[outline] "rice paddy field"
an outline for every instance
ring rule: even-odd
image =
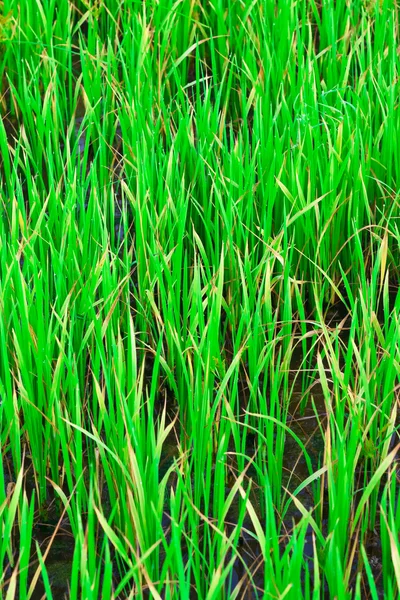
[[[0,600],[157,599],[398,600],[400,573],[400,401],[400,4],[390,0],[1,0],[0,5],[0,525]]]

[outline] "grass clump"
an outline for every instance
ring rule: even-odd
[[[3,540],[0,553],[0,599],[30,598],[305,598],[397,598],[400,578],[398,462],[399,314],[399,93],[398,6],[390,1],[213,2],[68,1],[6,0],[1,3],[0,188],[0,521]]]

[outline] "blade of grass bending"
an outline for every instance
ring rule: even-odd
[[[325,473],[328,471],[328,467],[324,466],[308,477],[293,491],[292,497],[295,497],[304,489],[311,483],[312,483],[321,477]],[[288,510],[290,505],[290,501],[288,500],[283,510],[281,515],[281,519],[284,520],[286,513]]]
[[[106,444],[101,441],[99,437],[97,437],[93,434],[81,427],[62,417],[63,422],[64,421],[72,428],[76,429],[95,442],[105,450],[109,453],[116,462],[123,472],[130,484],[133,485],[133,482],[130,475],[128,470],[121,460]]]
[[[322,548],[325,546],[325,540],[323,535],[320,529],[314,519],[311,515],[311,511],[308,511],[302,503],[288,490],[284,488],[286,492],[293,500],[296,506],[301,513],[310,523]]]
[[[367,503],[370,496],[375,487],[379,482],[381,478],[385,472],[389,467],[395,458],[400,447],[399,443],[393,450],[383,461],[376,470],[366,488],[363,493],[361,498],[357,506],[357,509],[355,513],[350,531],[351,537],[354,533],[363,510],[366,503]]]
[[[124,559],[131,569],[131,572],[135,571],[139,569],[143,574],[154,598],[158,600],[162,600],[150,579],[144,567],[144,562],[148,556],[152,553],[157,546],[161,544],[161,540],[157,542],[141,557],[135,556],[135,563],[132,562],[124,548],[119,538],[107,522],[104,516],[95,505],[93,507],[104,531],[110,541],[118,552]],[[135,555],[133,548],[131,550]]]
[[[215,36],[208,38],[203,39],[192,44],[174,63],[167,75],[167,79],[169,79],[173,73],[182,61],[184,61],[196,48],[205,43],[210,41],[211,39],[215,39],[225,37],[227,37],[227,35],[221,35],[219,36]]]

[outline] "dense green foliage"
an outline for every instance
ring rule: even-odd
[[[400,249],[400,66],[399,7],[390,0],[144,0],[2,0],[0,23],[1,115],[0,134],[0,524],[3,540],[0,550],[0,599],[63,598],[55,589],[54,550],[58,539],[67,539],[65,597],[76,599],[172,598],[359,599],[397,599],[400,580],[400,504],[397,469],[400,356],[400,296],[398,292]]]

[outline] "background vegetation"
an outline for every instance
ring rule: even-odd
[[[400,208],[399,7],[393,0],[293,0],[73,0],[5,0],[0,3],[1,122],[0,127],[0,431],[2,462],[0,469],[0,599],[44,598],[145,598],[398,599],[400,568],[398,468],[398,409],[400,364],[399,225]]]

